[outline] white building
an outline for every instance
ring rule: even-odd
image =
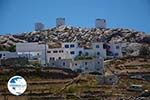
[[[16,52],[3,51],[0,51],[0,64],[1,66],[1,61],[2,59],[15,58],[19,57]]]
[[[46,57],[47,45],[43,44],[41,44],[33,42],[34,43],[16,43],[16,51],[19,56],[23,56],[28,58],[30,60],[34,60],[35,59],[39,60],[41,64],[45,64],[47,60]]]
[[[102,57],[100,58],[87,59],[79,60],[74,60],[71,64],[70,68],[73,70],[78,71],[76,70],[81,70],[83,72],[98,72],[102,74],[104,74],[104,66],[103,62],[104,62]]]
[[[95,23],[95,27],[98,28],[106,28],[106,20],[104,19],[96,19]]]
[[[76,71],[87,73],[93,72],[97,72],[101,74],[104,74],[104,69],[103,58],[93,58],[91,59],[83,59],[81,60],[77,59],[79,60],[69,59],[63,59],[51,60],[49,64],[49,66],[54,67],[68,68],[73,70]]]
[[[18,56],[16,52],[3,51],[0,51],[0,59],[4,59],[13,58],[17,58]]]
[[[107,57],[106,54],[106,49],[104,49],[103,44],[105,43],[99,42],[95,43],[92,43],[92,48],[95,54],[93,54],[97,57],[101,57],[106,58]]]
[[[43,24],[39,22],[37,23],[35,23],[35,31],[39,31],[44,29],[44,24]]]
[[[76,43],[72,42],[74,43],[68,42],[70,43],[63,43],[61,44],[61,48],[48,48],[47,51],[47,57],[48,61],[52,60],[63,59],[74,59],[75,57],[83,54],[84,49],[79,47],[78,44],[79,43]]]
[[[74,59],[76,56],[79,56],[83,54],[84,50],[84,48],[79,47],[78,43],[74,42],[69,42],[71,43],[62,43],[62,49],[63,47],[69,57]]]
[[[121,45],[123,44],[119,43],[107,43],[109,44],[105,44],[107,45],[106,49],[107,57],[110,58],[115,58],[113,57],[117,58],[122,57],[122,46]]]
[[[74,42],[65,42],[67,43],[62,43],[60,48],[47,48],[49,47],[45,44],[33,43],[17,43],[16,46],[16,50],[17,54],[21,57],[26,57],[30,60],[34,60],[35,59],[39,60],[41,64],[48,64],[52,66],[54,61],[62,60],[66,60],[70,59],[73,60],[79,57],[90,57],[98,59],[101,58],[111,58],[122,57],[122,51],[121,44],[119,43],[100,43],[102,42],[96,43],[92,43],[91,47],[90,49],[86,49],[81,47],[79,47],[78,43]],[[75,61],[72,63],[71,63],[72,65]],[[68,64],[68,66],[72,66],[70,65]],[[81,65],[80,63],[79,65]],[[79,61],[78,62],[79,64]]]
[[[91,47],[90,49],[86,49],[81,47],[79,47],[78,43],[74,42],[68,42],[66,43],[62,43],[60,48],[48,48],[47,51],[47,57],[48,63],[50,60],[65,59],[74,59],[78,56],[88,56],[98,58],[109,58],[118,57],[122,57],[122,53],[121,44],[118,43],[118,44],[113,43],[109,44],[110,43],[106,44],[107,48],[104,47],[104,43],[99,42],[95,43],[92,43]]]
[[[64,25],[65,25],[65,18],[56,18],[56,27],[58,27]]]

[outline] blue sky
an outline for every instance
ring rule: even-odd
[[[34,23],[37,22],[41,22],[46,25],[45,26],[46,28],[50,28],[55,26],[55,19],[58,17],[65,17],[66,19],[66,24],[68,25],[84,27],[94,27],[94,23],[96,18],[103,18],[107,20],[107,27],[112,28],[129,28],[134,29],[138,31],[143,31],[149,33],[150,33],[150,0],[0,0],[0,34],[11,33],[27,32],[35,30],[34,29]]]

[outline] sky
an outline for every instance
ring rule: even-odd
[[[50,28],[55,27],[55,19],[58,17],[64,17],[66,21],[66,25],[83,27],[83,28],[87,27],[88,28],[95,27],[95,19],[97,18],[106,19],[108,28],[127,28],[145,32],[150,34],[150,0],[0,0],[0,34],[10,34],[8,33],[14,34],[22,32],[29,32],[34,30],[34,23],[38,22],[42,22],[45,26],[46,28]]]

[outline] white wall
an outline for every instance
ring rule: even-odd
[[[17,58],[18,56],[16,52],[3,51],[0,51],[0,59],[4,59],[13,58]]]
[[[112,51],[114,56],[118,57],[122,57],[122,48],[121,43],[111,43],[109,44],[110,48],[110,51]],[[116,54],[117,54],[117,55],[116,56]]]
[[[80,54],[79,52],[82,52],[83,55],[84,49],[79,47],[78,44],[78,43],[71,42],[69,43],[62,43],[62,47],[66,52],[68,56],[69,54],[69,57],[73,59],[74,58]],[[66,48],[66,46],[67,46],[67,47]],[[72,53],[73,52],[75,53]]]
[[[97,43],[92,43],[92,47],[94,51],[96,56],[99,57],[107,58],[106,57],[106,51],[103,47],[103,43],[99,43],[101,42]],[[99,53],[99,54],[98,55],[98,53]]]
[[[45,64],[45,59],[46,61],[45,56],[45,52],[48,47],[48,46],[44,44],[34,43],[36,42],[32,43],[34,42],[30,43],[16,43],[16,52],[21,55],[26,55],[26,58],[27,56],[30,60],[30,56],[32,60],[33,57],[38,57],[38,59],[39,59],[41,64]]]

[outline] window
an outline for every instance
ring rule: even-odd
[[[65,48],[69,48],[69,45],[65,45]]]
[[[103,49],[106,49],[106,44],[103,44]]]
[[[75,63],[75,66],[77,66],[77,63]]]
[[[58,57],[58,59],[61,59],[61,57]]]
[[[115,52],[115,56],[118,56],[120,54],[116,53]]]
[[[2,54],[0,54],[0,59],[2,56]]]
[[[79,51],[79,56],[83,55],[82,54],[82,51]]]
[[[63,53],[63,50],[59,50],[59,53]]]
[[[63,62],[63,66],[65,66],[65,62]]]
[[[96,48],[100,48],[99,45],[96,45]]]
[[[87,62],[85,62],[85,65],[87,65]]]
[[[59,51],[56,50],[54,51],[53,52],[53,53],[57,53]]]
[[[112,81],[112,78],[108,79],[111,81]]]
[[[100,64],[99,60],[97,63]]]
[[[100,52],[97,52],[98,57],[100,54]]]
[[[2,55],[5,56],[5,54]]]
[[[116,49],[119,49],[119,46],[116,46]]]
[[[85,69],[86,70],[88,70],[87,66]]]
[[[55,65],[53,62],[52,65]]]
[[[70,48],[74,48],[75,46],[76,45],[72,44],[71,43]]]
[[[52,59],[53,60],[55,60],[54,56]]]
[[[71,51],[70,54],[74,55],[76,53],[73,51]]]
[[[51,53],[51,51],[47,51],[47,53]]]
[[[87,52],[84,54],[87,56],[90,54]]]

